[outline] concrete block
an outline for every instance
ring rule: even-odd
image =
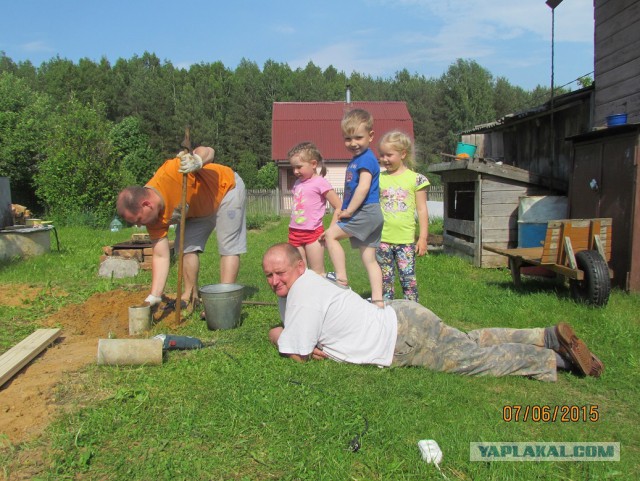
[[[100,264],[98,275],[102,277],[111,277],[118,278],[133,277],[137,275],[140,269],[138,261],[134,259],[126,259],[110,256]]]
[[[50,231],[54,226],[40,226],[36,227],[14,226],[10,226],[0,230],[0,260],[18,257],[22,258],[44,254],[50,252]]]

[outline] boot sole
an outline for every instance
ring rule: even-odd
[[[556,332],[560,345],[569,356],[575,365],[583,375],[591,375],[592,367],[592,354],[584,342],[576,336],[571,326],[565,323],[559,323],[556,328]]]

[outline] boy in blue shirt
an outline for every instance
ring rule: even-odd
[[[362,261],[367,271],[371,287],[371,301],[380,307],[384,306],[382,294],[382,272],[376,260],[376,249],[380,242],[383,223],[383,218],[379,202],[379,180],[380,170],[378,161],[369,146],[373,139],[373,119],[370,113],[361,109],[355,109],[346,113],[341,123],[345,147],[352,153],[353,157],[346,170],[343,202],[341,210],[336,210],[331,225],[324,235],[324,240],[335,270],[334,279],[340,285],[347,285],[346,261],[340,240],[349,238],[353,248],[359,248]]]

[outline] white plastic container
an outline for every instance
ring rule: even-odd
[[[418,445],[420,450],[424,461],[438,465],[442,460],[443,454],[438,444],[435,440],[419,440]]]

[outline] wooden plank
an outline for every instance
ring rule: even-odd
[[[506,247],[509,243],[513,244],[509,247],[517,247],[517,239],[518,233],[517,229],[509,229],[505,228],[501,229],[488,229],[484,228],[482,232],[482,243],[504,243]]]
[[[602,57],[595,60],[595,70],[601,72],[607,72],[636,58],[640,49],[640,38],[630,39],[629,43],[618,44],[620,48],[615,51],[615,54]]]
[[[573,279],[582,280],[584,277],[584,273],[579,270],[572,269],[569,267],[552,263],[541,262],[541,256],[543,248],[528,248],[506,249],[490,244],[483,244],[483,249],[500,254],[524,264],[537,265],[541,266],[558,273],[568,278]]]
[[[526,189],[521,189],[523,190],[491,191],[487,192],[486,190],[483,191],[482,200],[483,205],[498,204],[515,204],[516,208],[519,206],[520,197],[527,195]]]
[[[491,178],[484,178],[483,181],[483,190],[485,194],[489,192],[500,191],[498,192],[511,191],[516,191],[522,193],[519,195],[525,195],[529,189],[528,185],[518,182],[512,181],[508,179],[504,179],[500,181],[494,180]]]
[[[473,262],[475,255],[475,248],[474,244],[450,235],[444,233],[443,240],[443,244],[445,248],[446,253],[453,251],[457,251],[463,254],[469,258]]]
[[[475,238],[476,236],[475,224],[474,221],[456,219],[450,218],[446,218],[444,224],[444,230],[453,232]]]
[[[470,255],[465,253],[458,249],[454,248],[445,245],[444,248],[444,253],[448,255],[453,255],[455,256],[463,259],[473,265],[474,259],[473,255]]]
[[[476,162],[469,162],[467,168],[481,173],[497,177],[501,177],[534,185],[540,185],[561,191],[566,191],[568,187],[568,182],[559,179],[543,176],[533,172],[515,167],[505,164],[499,165],[491,163],[484,164]]]
[[[473,182],[476,178],[476,174],[467,170],[451,169],[440,167],[433,169],[431,168],[435,166],[451,166],[465,161],[455,161],[457,162],[452,162],[440,164],[431,164],[428,168],[428,172],[438,173],[442,177],[443,183],[468,182]]]
[[[54,329],[38,329],[2,355],[0,358],[0,387],[10,379],[57,338],[61,334],[62,330],[58,328]]]
[[[483,219],[483,229],[517,229],[517,216],[513,216],[503,217],[494,216]]]
[[[637,92],[638,88],[637,81],[639,76],[640,62],[640,57],[632,61],[608,71],[601,73],[598,78],[602,85],[599,89],[602,89],[602,92],[598,92],[598,103],[600,103],[608,98],[620,98],[624,96],[630,96],[631,93]]]
[[[528,261],[531,260],[535,260],[540,258],[543,250],[543,247],[518,248],[510,249],[506,249],[494,244],[487,243],[483,244],[483,248],[491,252],[507,256],[514,257],[518,257]]]
[[[610,259],[610,240],[612,219],[608,218],[600,218],[596,219],[573,219],[555,220],[549,221],[544,246],[544,251],[541,258],[542,263],[548,263],[565,264],[565,259],[564,238],[568,236],[574,253],[592,249],[592,239],[590,238],[593,233],[599,232],[605,253],[608,253],[609,259],[605,257],[606,261]]]
[[[621,11],[634,4],[637,0],[594,0],[594,11],[595,25],[600,26],[600,24],[608,22]]]
[[[518,202],[514,203],[492,204],[484,204],[482,207],[483,218],[498,216],[503,217],[518,216]]]
[[[617,45],[620,46],[625,42],[634,37],[632,28],[637,27],[637,23],[640,19],[640,5],[637,1],[631,0],[615,0],[612,4],[612,8],[602,9],[597,10],[599,14],[596,19],[598,47],[605,42],[613,37],[619,36],[623,36]],[[632,31],[623,32],[626,28]]]
[[[640,95],[626,95],[621,98],[617,98],[612,100],[600,100],[601,98],[596,91],[595,102],[594,126],[605,128],[606,126],[606,117],[613,113],[628,112],[628,124],[636,123],[640,122]]]
[[[482,263],[481,268],[499,268],[508,266],[508,258],[497,254],[484,252],[482,256]]]
[[[638,88],[638,81],[640,76],[637,75],[631,78],[623,80],[620,80],[613,74],[606,73],[606,78],[610,80],[609,84],[599,89],[595,97],[595,108],[600,110],[605,106],[618,106],[619,110],[615,110],[606,112],[606,116],[613,113],[620,113],[621,111],[628,110],[628,105],[624,106],[626,101],[627,105],[635,96],[631,94],[637,94]]]

